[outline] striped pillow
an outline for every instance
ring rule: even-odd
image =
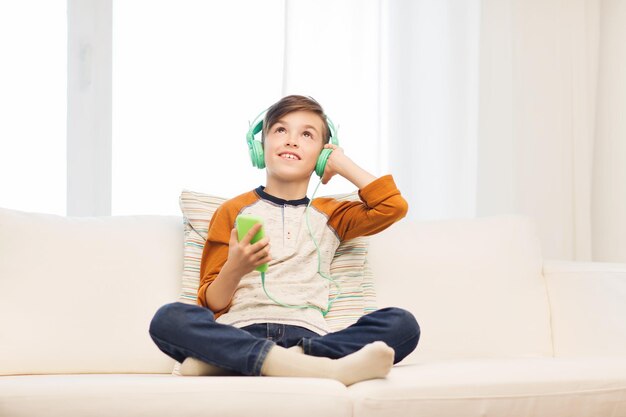
[[[182,281],[182,286],[179,301],[190,304],[197,304],[197,293],[199,285],[200,275],[200,266],[203,249],[208,233],[209,224],[214,213],[219,206],[228,199],[186,190],[183,190],[179,199],[179,204],[182,211],[185,228],[184,229],[184,257]]]
[[[374,277],[367,261],[367,254],[369,246],[369,237],[360,237],[341,242],[336,251],[330,267],[331,277],[339,284],[341,291],[325,318],[331,331],[337,331],[345,328],[354,323],[363,315],[376,310],[376,295],[374,285]],[[347,194],[329,196],[341,201],[354,201],[359,200],[358,191]],[[337,294],[337,287],[331,284],[329,298],[334,298]]]
[[[179,203],[183,216],[184,226],[184,257],[181,292],[178,301],[189,304],[197,304],[197,294],[200,278],[200,266],[203,249],[208,233],[208,227],[211,219],[216,210],[226,199],[224,198],[191,191],[187,190],[183,190],[179,198]],[[180,363],[176,361],[173,374],[180,376]]]

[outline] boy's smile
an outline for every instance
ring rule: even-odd
[[[281,153],[278,155],[284,158],[285,159],[298,160],[302,159],[296,153],[288,151]]]

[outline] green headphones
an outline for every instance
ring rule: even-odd
[[[259,141],[254,139],[255,135],[262,131],[263,127],[263,118],[260,117],[267,111],[263,111],[251,124],[246,136],[247,143],[251,160],[254,167],[261,169],[265,168],[263,144]],[[323,149],[318,158],[316,163],[315,170],[316,174],[321,178],[323,175],[327,161],[332,151],[331,149]],[[336,145],[338,145],[338,140],[336,130],[331,120],[327,116],[326,119],[330,132],[330,136],[329,143]]]

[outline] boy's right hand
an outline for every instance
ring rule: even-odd
[[[261,228],[263,224],[257,223],[251,227],[249,231],[244,236],[241,241],[238,241],[238,235],[236,227],[232,229],[229,244],[229,252],[227,261],[233,269],[237,270],[242,276],[252,271],[258,266],[271,261],[269,239],[267,236],[253,244],[249,244],[254,236]]]

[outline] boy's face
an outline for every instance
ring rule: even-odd
[[[320,116],[312,112],[306,111],[299,111],[285,114],[269,129],[265,138],[264,147],[265,162],[268,175],[272,175],[284,181],[308,180],[315,168],[317,159],[323,147],[324,124]]]

